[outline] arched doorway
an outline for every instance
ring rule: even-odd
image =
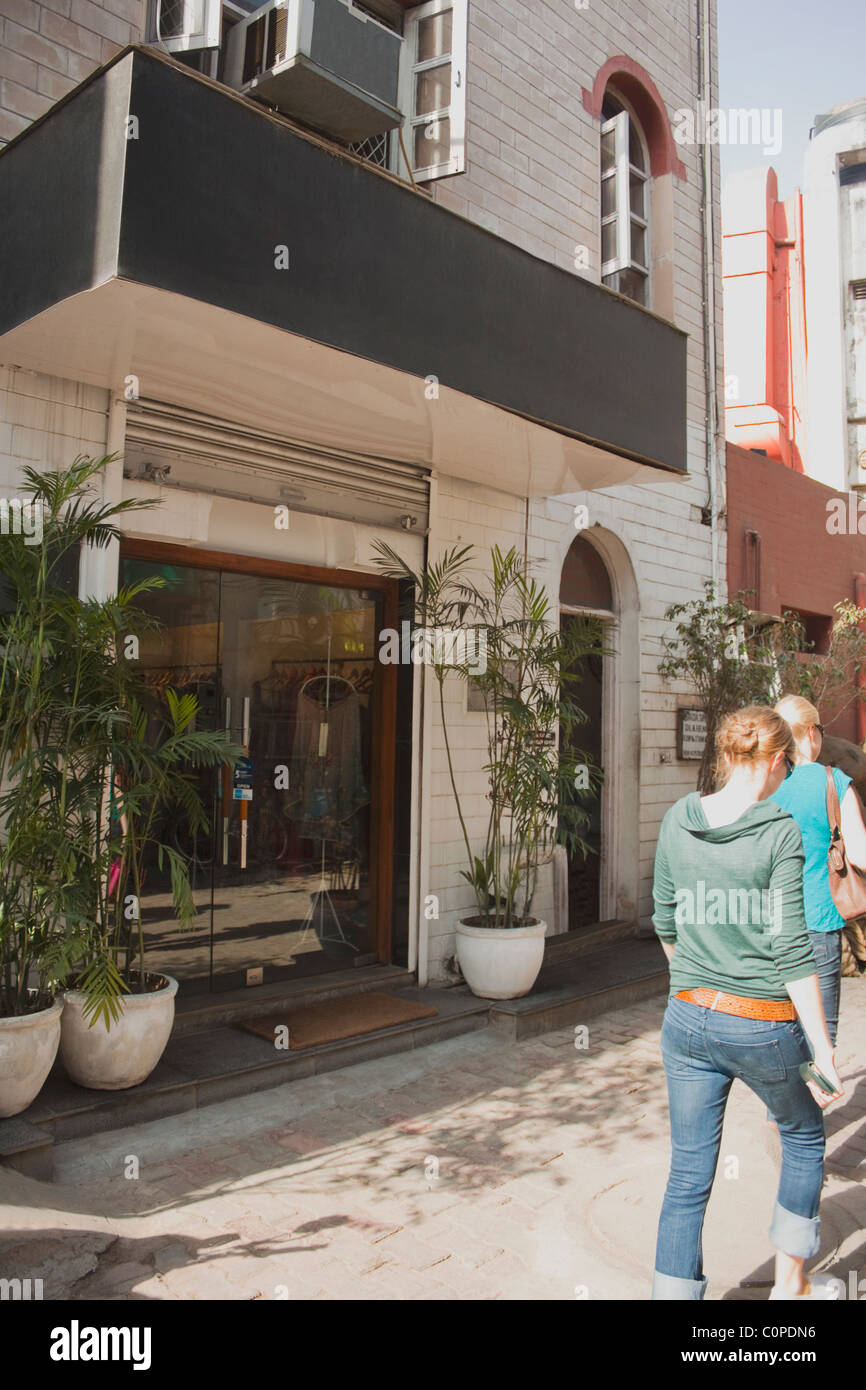
[[[560,583],[560,624],[564,632],[573,624],[596,623],[605,648],[615,619],[613,586],[603,558],[586,538],[578,535],[565,556]],[[579,791],[578,797],[590,820],[581,835],[590,847],[590,853],[569,853],[567,857],[569,930],[596,924],[603,918],[603,868],[606,856],[605,833],[607,787]],[[591,655],[580,658],[570,669],[580,682],[573,687],[573,697],[587,715],[586,722],[567,730],[561,729],[561,746],[565,752],[577,749],[593,764],[605,772],[607,732],[606,711],[610,706],[609,692],[605,688],[605,681],[611,679],[604,656]]]

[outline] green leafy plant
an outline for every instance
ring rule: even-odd
[[[663,656],[657,668],[665,681],[684,680],[696,692],[698,703],[706,715],[707,739],[698,771],[697,786],[702,793],[712,792],[715,786],[715,738],[720,722],[728,714],[751,703],[773,704],[785,693],[805,693],[812,699],[820,683],[819,668],[803,662],[803,654],[808,645],[802,620],[791,610],[774,619],[755,613],[747,603],[751,591],[741,591],[733,598],[723,602],[717,599],[712,583],[707,581],[703,598],[668,606],[665,621],[674,624],[674,635],[662,639]],[[837,686],[845,677],[833,676]]]
[[[575,667],[582,657],[603,651],[599,625],[588,619],[560,632],[553,621],[550,600],[544,588],[531,576],[515,549],[492,548],[488,584],[480,588],[470,577],[473,547],[453,547],[419,573],[412,570],[389,545],[377,542],[377,562],[386,574],[412,586],[412,616],[428,632],[468,634],[462,657],[444,642],[429,641],[429,663],[435,676],[449,778],[468,865],[461,875],[473,890],[479,919],[490,927],[518,927],[530,917],[540,866],[549,860],[557,842],[574,852],[591,852],[580,833],[589,820],[580,794],[599,787],[602,773],[572,745],[566,755],[558,747],[558,730],[565,734],[587,719],[572,693],[580,678]],[[487,722],[488,820],[482,848],[473,847],[456,772],[445,691],[448,676],[473,684],[483,698]]]
[[[135,665],[125,658],[124,638],[155,625],[136,602],[162,581],[152,577],[103,600],[77,598],[78,556],[83,546],[103,548],[121,537],[121,515],[153,504],[138,498],[108,505],[90,495],[109,459],[77,459],[68,470],[45,473],[25,469],[22,493],[42,515],[41,545],[13,532],[0,537],[0,571],[3,575],[0,618],[0,970],[0,1011],[10,1016],[41,1007],[74,972],[87,997],[84,1011],[108,1024],[120,1014],[122,993],[152,986],[144,968],[144,938],[139,907],[147,854],[170,863],[173,905],[181,923],[189,923],[194,915],[186,861],[173,845],[163,844],[156,830],[169,807],[181,807],[195,828],[207,823],[189,768],[221,765],[242,751],[227,743],[224,732],[195,731],[195,698],[171,693],[162,719],[148,719],[149,694]]]
[[[866,700],[866,686],[861,685],[858,678],[866,665],[866,610],[848,599],[834,605],[834,616],[825,653],[816,653],[812,642],[807,639],[801,621],[793,614],[784,614],[793,629],[794,639],[780,654],[779,663],[780,681],[783,693],[797,694],[806,698],[820,710],[827,724],[836,719],[853,705]]]
[[[41,522],[41,543],[8,528],[0,538],[0,809],[0,1013],[9,1017],[44,1007],[83,950],[81,866],[90,847],[82,837],[81,806],[65,800],[58,783],[76,777],[87,756],[74,733],[76,690],[71,632],[78,630],[72,584],[82,544],[103,548],[119,535],[115,518],[138,505],[129,501],[113,507],[84,502],[83,495],[102,463],[78,458],[66,474],[41,475],[31,468],[24,469],[23,495]]]
[[[101,1017],[107,1028],[120,1011],[119,996],[123,991],[145,992],[159,983],[145,971],[146,946],[141,906],[149,868],[168,869],[174,913],[182,929],[193,925],[197,915],[189,879],[189,859],[166,837],[175,818],[180,816],[193,836],[208,834],[210,827],[195,779],[200,768],[216,768],[242,755],[244,749],[227,741],[225,732],[195,729],[199,706],[197,696],[166,690],[164,707],[156,707],[135,676],[118,664],[122,716],[114,720],[106,744],[113,792],[103,806],[101,829],[92,861],[93,926],[76,986],[87,995],[83,1013],[94,1021]],[[113,865],[117,884],[111,891]],[[140,632],[144,615],[137,614]]]

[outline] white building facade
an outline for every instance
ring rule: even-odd
[[[159,507],[130,519],[128,545],[81,567],[84,591],[103,592],[146,571],[166,584],[155,609],[167,635],[145,658],[155,681],[197,690],[205,714],[246,741],[259,779],[249,816],[249,863],[239,870],[240,816],[226,788],[215,790],[213,845],[188,844],[203,923],[201,941],[179,942],[157,891],[149,907],[153,949],[191,989],[229,988],[263,966],[265,980],[389,960],[416,972],[420,984],[454,980],[455,921],[471,907],[431,671],[419,666],[384,670],[376,658],[381,630],[397,623],[399,594],[381,578],[372,547],[383,538],[415,568],[458,543],[474,546],[481,577],[494,544],[526,554],[562,612],[601,612],[613,651],[588,675],[589,743],[604,769],[594,867],[569,866],[570,920],[549,869],[535,905],[553,933],[614,919],[648,932],[655,837],[667,806],[695,786],[695,763],[676,759],[676,712],[690,697],[658,677],[665,608],[724,585],[718,173],[713,147],[675,143],[673,114],[716,99],[714,8],[672,0],[602,7],[506,0],[353,6],[334,0],[334,23],[370,26],[382,85],[347,68],[334,85],[305,5],[286,7],[303,81],[280,74],[257,102],[253,48],[235,39],[235,70],[229,38],[246,8],[201,4],[187,32],[183,8],[163,3],[160,18],[138,1],[7,0],[0,43],[0,188],[20,209],[2,250],[16,268],[0,317],[0,470],[10,493],[24,465],[65,466],[78,454],[117,456],[105,475],[106,496],[151,495]],[[344,683],[343,760],[328,785],[309,785],[293,760],[307,707],[323,680]],[[486,823],[485,720],[456,679],[445,692],[471,835],[481,841]],[[274,798],[275,770],[286,764],[290,794]],[[333,49],[348,66],[356,31]]]
[[[866,99],[844,102],[816,120],[805,158],[804,193],[804,236],[807,249],[806,309],[809,337],[808,378],[809,474],[841,491],[861,487],[866,479],[866,192]]]

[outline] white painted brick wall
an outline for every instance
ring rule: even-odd
[[[635,574],[640,606],[641,725],[639,921],[646,928],[652,911],[651,888],[653,859],[660,820],[673,801],[695,788],[696,765],[675,761],[676,695],[687,687],[665,685],[658,674],[662,637],[669,631],[662,617],[667,604],[699,597],[710,571],[710,531],[698,519],[706,495],[701,455],[690,460],[694,475],[681,482],[573,495],[568,501],[533,502],[530,512],[530,550],[541,572],[549,566],[558,583],[562,555],[573,537],[573,504],[586,504],[592,522],[619,536],[629,553]],[[434,713],[434,788],[429,831],[432,850],[430,884],[422,891],[437,894],[440,901],[440,919],[429,922],[431,977],[447,979],[446,961],[454,954],[454,922],[473,903],[468,885],[460,886],[459,871],[464,865],[463,844],[455,834],[456,818],[446,774],[447,765],[437,709]],[[468,506],[464,499],[470,483],[440,477],[436,525],[443,546],[471,542],[482,562],[491,543],[523,547],[524,505],[521,500],[478,488]],[[477,829],[479,849],[486,826],[484,787],[471,794],[479,776],[470,770],[473,750],[477,768],[486,758],[485,716],[467,712],[457,682],[448,705],[449,735],[457,755],[464,810],[470,832]],[[724,572],[724,547],[719,560]],[[554,603],[559,592],[551,585]]]
[[[109,391],[0,364],[0,487],[11,490],[19,484],[23,465],[44,469],[67,467],[80,454],[99,457],[105,454]]]
[[[87,0],[0,0],[0,145],[6,143],[120,49],[143,38],[147,0],[109,0],[104,4]]]

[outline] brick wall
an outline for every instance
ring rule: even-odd
[[[105,4],[82,0],[0,0],[0,144],[7,142],[128,43],[140,40],[144,31],[146,0],[110,0]]]
[[[575,247],[586,246],[589,257],[586,278],[601,282],[598,171],[598,123],[583,105],[583,89],[591,89],[600,68],[612,56],[627,55],[642,66],[656,85],[670,117],[680,108],[695,109],[698,87],[694,5],[688,0],[652,0],[638,4],[594,4],[580,10],[559,0],[535,0],[530,13],[518,0],[472,0],[470,7],[467,88],[466,173],[429,184],[435,200],[540,257],[576,274]],[[690,469],[703,470],[705,402],[701,274],[700,145],[676,146],[687,176],[673,179],[673,321],[690,335],[688,358],[688,413],[694,436]],[[721,269],[716,265],[716,336],[721,344],[722,321]],[[720,258],[718,158],[714,170],[715,240]],[[722,400],[722,360],[718,350],[716,388]],[[708,105],[717,101],[716,76]]]
[[[11,490],[19,484],[23,465],[46,469],[68,466],[79,453],[99,458],[106,452],[108,390],[12,367],[0,365],[0,489]]]
[[[582,89],[591,89],[598,70],[612,55],[628,55],[648,70],[670,112],[695,103],[697,88],[694,5],[688,0],[646,0],[632,4],[591,3],[585,10],[559,0],[534,0],[531,8],[517,0],[470,0],[467,63],[467,173],[430,184],[436,199],[535,253],[573,271],[575,243],[587,244],[596,268],[599,254],[597,123],[583,106]],[[697,167],[696,146],[689,152],[678,151],[687,162],[691,196]]]

